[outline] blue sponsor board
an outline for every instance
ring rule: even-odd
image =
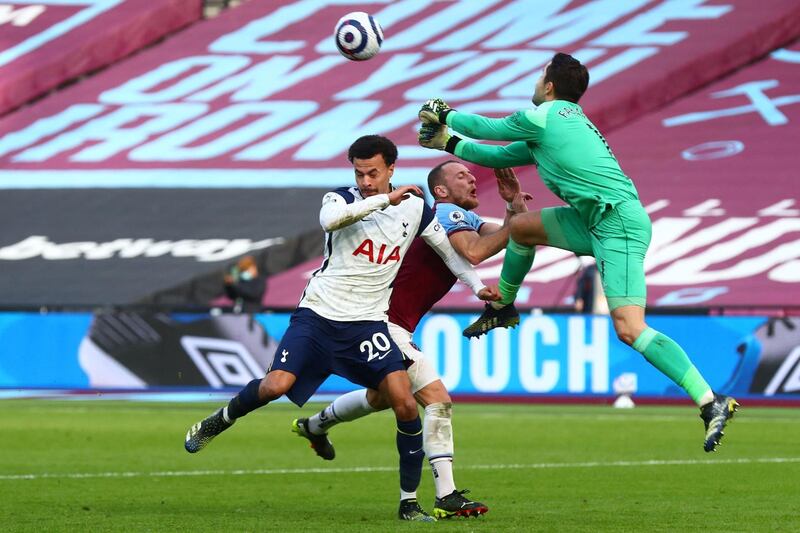
[[[92,319],[92,314],[54,314],[14,313],[0,313],[0,387],[32,387],[77,388],[90,387],[86,373],[81,369],[78,359],[79,347],[87,332]]]
[[[290,323],[288,313],[249,316],[169,315],[94,315],[87,313],[0,313],[0,388],[200,388],[234,390],[268,368],[270,362],[254,350],[272,351]],[[497,330],[479,339],[467,340],[460,333],[475,317],[474,313],[430,314],[420,322],[414,341],[432,362],[450,391],[456,394],[537,395],[614,395],[614,381],[622,375],[635,382],[637,395],[683,397],[684,393],[628,346],[617,340],[609,316],[524,314],[519,327],[513,330]],[[795,385],[799,350],[794,340],[783,337],[782,357],[771,356],[769,368],[763,369],[764,341],[755,335],[771,322],[764,317],[651,316],[648,325],[674,338],[687,352],[714,389],[749,395],[786,396],[800,393]],[[356,388],[346,380],[333,376],[320,388],[319,393],[338,393]],[[765,374],[757,387],[753,378],[759,373]],[[259,342],[240,338],[245,333]]]
[[[624,374],[634,374],[638,395],[686,395],[635,351],[617,339],[610,318],[606,316],[563,315],[539,315],[523,316],[519,327],[513,330],[498,330],[477,340],[468,341],[461,336],[461,331],[475,315],[430,315],[421,323],[415,336],[419,346],[433,361],[446,386],[455,393],[545,394],[613,394],[613,380]],[[683,346],[712,387],[719,389],[726,384],[741,359],[735,350],[743,338],[765,319],[761,317],[693,317],[656,316],[647,319],[650,326],[670,336]]]

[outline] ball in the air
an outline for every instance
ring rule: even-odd
[[[368,60],[379,52],[383,39],[383,32],[381,26],[375,18],[364,12],[351,12],[344,16],[337,22],[335,32],[335,41],[337,48],[343,56],[351,60],[358,61]]]

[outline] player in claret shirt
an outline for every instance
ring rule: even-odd
[[[238,418],[284,395],[301,407],[330,374],[336,374],[362,386],[378,390],[394,410],[397,421],[397,446],[400,457],[400,479],[403,490],[413,494],[419,483],[423,458],[422,426],[406,369],[408,361],[390,336],[385,319],[393,280],[407,251],[417,235],[431,246],[457,277],[472,289],[479,298],[487,300],[497,299],[496,292],[485,287],[470,265],[454,251],[444,232],[416,186],[393,188],[390,182],[397,156],[397,147],[386,137],[372,135],[358,138],[350,147],[348,157],[354,168],[356,186],[338,189],[323,196],[319,221],[326,232],[324,263],[312,276],[292,317],[288,328],[276,350],[274,359],[264,378],[251,381],[225,406],[190,428],[185,439],[185,449],[191,453],[199,452],[217,435],[232,426]],[[433,521],[432,517],[423,511],[414,498],[407,498],[400,504],[399,517],[404,520]]]
[[[488,511],[486,504],[464,497],[465,491],[457,491],[452,467],[454,448],[451,418],[452,401],[447,390],[431,365],[412,341],[412,334],[421,319],[455,284],[456,278],[441,259],[419,238],[409,249],[394,283],[388,314],[388,328],[393,340],[413,363],[408,368],[412,389],[418,402],[425,410],[423,430],[425,449],[433,474],[436,490],[433,514],[437,519],[455,516],[477,516]],[[475,176],[461,163],[451,159],[435,167],[428,175],[428,187],[435,200],[434,211],[455,250],[474,265],[498,253],[505,247],[508,239],[508,226],[483,221],[473,210],[479,206]],[[351,421],[390,406],[386,398],[374,389],[363,389],[344,394],[313,417],[294,420],[293,427],[295,432],[311,441],[312,447],[321,458],[331,460],[336,454],[326,433],[338,423]],[[507,202],[506,223],[512,213],[526,211],[525,201],[531,197],[521,192],[518,180],[511,169],[496,170],[499,195]],[[407,499],[417,494],[402,494]]]
[[[519,321],[513,302],[526,274],[530,270],[537,245],[548,245],[595,257],[617,335],[672,381],[684,389],[700,408],[700,415],[705,424],[704,447],[706,452],[714,451],[722,437],[724,428],[738,406],[736,399],[714,393],[682,348],[672,339],[647,325],[645,321],[646,293],[644,258],[651,239],[651,223],[633,183],[624,173],[604,137],[586,116],[578,102],[588,87],[589,73],[585,66],[568,54],[557,53],[545,67],[535,86],[532,102],[536,107],[496,119],[455,111],[440,99],[427,101],[418,114],[423,123],[440,128],[421,131],[419,144],[431,148],[445,150],[463,159],[490,167],[507,167],[535,164],[545,185],[568,205],[520,214],[510,221],[510,236],[499,283],[502,300],[488,304],[482,316],[464,331],[465,336],[478,336],[495,327],[513,325]],[[488,145],[467,141],[448,133],[447,126],[472,138],[513,142],[506,145]]]

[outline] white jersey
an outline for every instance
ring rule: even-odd
[[[298,306],[308,308],[326,319],[341,321],[376,320],[385,321],[391,293],[391,286],[405,254],[415,237],[420,236],[437,251],[456,275],[476,292],[484,285],[466,261],[453,250],[445,233],[423,199],[413,195],[396,206],[390,206],[387,193],[363,198],[357,187],[338,189],[325,195],[320,213],[320,223],[326,231],[324,260],[322,265],[312,276]]]

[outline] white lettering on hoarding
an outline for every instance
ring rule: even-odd
[[[243,161],[264,161],[285,150],[297,145],[301,145],[295,155],[296,160],[327,160],[347,150],[354,138],[377,131],[389,131],[417,120],[416,115],[419,108],[418,104],[407,104],[399,109],[379,114],[381,101],[367,101],[358,102],[346,102],[322,114],[317,115],[264,141],[237,153],[233,159]]]
[[[684,288],[667,293],[656,301],[656,304],[660,306],[670,306],[693,305],[710,301],[719,295],[726,294],[730,290],[726,287],[691,287],[689,288]]]
[[[576,393],[607,393],[609,389],[609,319],[605,317],[570,317],[565,322],[566,332],[561,333],[558,320],[542,315],[524,316],[516,335],[509,330],[499,329],[486,336],[466,342],[462,339],[460,323],[452,315],[434,314],[424,321],[418,333],[421,347],[448,389],[454,389],[460,385],[462,389],[472,389],[481,393],[492,393],[508,391],[516,376],[523,391],[534,393],[545,393],[555,391],[562,380],[562,371],[566,372],[565,392]],[[550,352],[559,354],[551,358],[543,357],[544,347],[551,348]],[[469,358],[462,357],[463,344],[468,344]],[[588,327],[592,340],[587,340],[586,333]],[[461,383],[462,377],[468,377],[468,383]],[[516,358],[517,370],[512,370]]]
[[[797,201],[793,199],[785,199],[758,211],[759,216],[795,217],[800,216],[800,209],[793,208]]]
[[[95,104],[75,104],[54,115],[40,119],[25,128],[9,133],[0,140],[0,157],[24,148],[33,144],[45,138],[67,129],[74,125],[99,114],[105,110],[106,106]]]
[[[767,278],[775,282],[788,283],[796,283],[800,282],[800,260],[792,260],[794,261],[789,261],[771,270],[768,274]]]
[[[235,104],[203,117],[188,125],[180,128],[132,150],[129,155],[130,159],[136,161],[181,161],[210,159],[247,145],[269,134],[282,128],[300,116],[307,116],[316,111],[318,104],[308,101],[272,101]],[[220,136],[210,137],[221,126],[238,123],[252,117],[260,117]],[[206,143],[199,145],[195,144],[200,138],[211,137]]]
[[[654,32],[653,30],[671,21],[694,19],[717,19],[734,9],[732,5],[704,6],[707,0],[671,0],[660,3],[653,8],[612,29],[592,42],[597,45],[604,46],[639,45],[652,45],[667,46],[676,44],[685,39],[688,35],[686,31],[670,32]]]
[[[477,340],[469,343],[470,354],[469,363],[469,373],[471,382],[477,391],[484,393],[502,392],[509,384],[511,373],[511,364],[510,335],[508,329],[496,329],[491,336],[484,336]],[[491,354],[488,353],[489,338],[492,340]]]
[[[23,27],[28,25],[45,12],[46,7],[42,5],[32,5],[15,9],[14,5],[4,4],[0,4],[0,26],[10,23],[14,26],[19,27]]]
[[[787,124],[790,120],[780,111],[779,107],[800,103],[800,94],[788,95],[772,98],[766,95],[764,91],[780,86],[777,79],[752,81],[744,83],[727,90],[711,93],[713,98],[744,95],[750,100],[751,104],[739,106],[718,110],[694,112],[668,118],[662,122],[665,127],[672,127],[695,123],[708,121],[720,118],[747,114],[753,112],[758,113],[767,125],[776,126]]]
[[[193,258],[201,262],[214,262],[232,259],[250,251],[262,249],[281,244],[286,241],[283,237],[253,241],[249,239],[193,239],[157,241],[149,238],[132,239],[122,238],[103,243],[91,241],[73,242],[59,244],[52,242],[47,236],[33,235],[16,243],[0,248],[0,260],[19,261],[40,257],[47,260],[64,260],[75,259],[102,260],[116,258],[158,257],[166,255]]]
[[[729,261],[741,255],[743,250],[758,248],[778,239],[787,234],[800,231],[800,219],[787,218],[778,220],[750,230],[742,235],[723,243],[716,244],[700,253],[687,258],[678,260],[656,273],[648,275],[648,283],[660,285],[677,285],[700,284],[751,277],[764,272],[787,261],[800,258],[800,240],[786,242],[766,251],[757,257],[742,259],[735,264],[719,270],[709,270],[712,265]],[[796,280],[800,280],[799,272]]]
[[[744,149],[744,145],[741,141],[735,140],[728,140],[726,141],[709,141],[686,149],[681,152],[682,159],[689,161],[702,161],[730,157],[741,153]]]
[[[211,84],[224,79],[250,64],[252,60],[246,56],[215,56],[208,55],[185,57],[165,63],[144,74],[126,81],[122,85],[102,92],[97,99],[101,102],[111,104],[135,104],[168,102],[183,98]],[[156,87],[160,88],[151,92]]]
[[[665,217],[655,221],[652,226],[653,239],[645,260],[645,270],[647,271],[687,255],[699,249],[718,242],[743,229],[754,226],[758,223],[758,219],[753,217],[731,217],[717,224],[693,231],[703,220],[698,217],[683,218]]]
[[[277,56],[252,66],[237,74],[225,78],[214,85],[188,96],[188,100],[210,102],[218,99],[229,93],[231,102],[260,101],[302,82],[320,75],[348,61],[339,54],[321,57],[311,61],[307,61],[301,56]]]
[[[472,24],[435,41],[429,48],[438,51],[462,49],[467,46],[479,46],[491,49],[505,48],[530,44],[540,47],[551,48],[563,48],[604,28],[646,4],[650,0],[631,0],[624,2],[613,0],[594,0],[574,9],[563,11],[571,0],[560,0],[543,2],[532,0],[517,0],[499,9],[493,10],[480,19],[480,24]]]
[[[100,142],[71,156],[73,162],[101,162],[124,153],[132,162],[189,161],[227,157],[235,161],[266,161],[308,140],[328,139],[323,132],[339,130],[344,114],[354,113],[356,125],[370,117],[394,116],[380,131],[415,126],[416,112],[401,117],[405,104],[388,111],[384,100],[364,101],[400,84],[418,81],[403,93],[410,110],[433,93],[458,101],[499,98],[527,100],[541,68],[554,50],[572,46],[593,34],[600,34],[574,53],[590,65],[594,85],[687,38],[687,31],[656,32],[656,28],[676,20],[717,19],[732,9],[729,5],[706,6],[704,0],[677,0],[652,4],[647,0],[595,0],[570,9],[568,0],[541,2],[532,0],[436,3],[413,1],[394,3],[382,0],[371,3],[384,7],[377,15],[386,28],[414,16],[416,20],[386,42],[385,51],[418,48],[421,52],[391,54],[381,67],[365,80],[356,79],[332,97],[332,101],[351,101],[342,106],[324,105],[309,133],[308,109],[319,102],[296,99],[277,125],[244,125],[245,131],[227,132],[233,112],[225,108],[240,102],[259,102],[321,76],[347,61],[333,49],[329,36],[318,46],[319,58],[289,53],[308,49],[309,43],[299,38],[272,42],[269,38],[327,7],[346,3],[339,0],[300,0],[279,8],[213,41],[205,54],[173,59],[101,93],[97,102],[118,107],[76,126],[77,108],[67,121],[63,112],[0,139],[0,156],[28,148],[12,160],[19,162],[45,162],[85,143]],[[185,133],[157,142],[181,126],[190,131],[202,129],[208,138],[203,149],[173,149]],[[291,155],[296,160],[329,160],[339,157],[348,146],[339,141],[322,151],[301,147]],[[126,129],[114,122],[142,112],[142,104],[155,105],[150,110],[164,116]],[[413,158],[436,158],[434,152],[415,150]],[[193,109],[188,102],[201,102],[209,107]],[[378,119],[362,125],[364,129],[373,128]],[[615,28],[615,22],[633,16]],[[259,62],[257,55],[272,55]],[[215,135],[225,137],[219,144]],[[364,131],[354,126],[353,133]]]
[[[785,48],[774,51],[771,55],[772,58],[778,61],[800,64],[800,51],[786,49]]]
[[[30,53],[89,22],[103,13],[111,9],[125,0],[60,0],[58,4],[65,5],[83,6],[79,10],[69,17],[56,23],[18,43],[5,49],[0,52],[0,68]]]
[[[572,317],[567,320],[568,331],[567,354],[568,366],[568,373],[567,390],[572,393],[586,393],[587,375],[588,374],[590,386],[589,392],[596,393],[607,393],[609,385],[609,369],[608,360],[609,344],[608,340],[609,321],[608,317],[598,317],[587,319],[580,317]],[[586,325],[591,326],[591,342],[586,342]]]
[[[526,319],[521,323],[519,330],[519,371],[518,371],[520,382],[524,390],[534,393],[542,393],[549,392],[555,388],[560,378],[560,366],[558,361],[552,360],[544,360],[539,354],[538,346],[557,346],[560,342],[559,331],[556,322],[552,318],[541,315],[537,315]]]
[[[337,93],[334,98],[338,100],[353,100],[371,96],[381,91],[402,83],[436,74],[447,78],[448,71],[456,65],[476,56],[479,52],[471,51],[448,54],[426,60],[425,55],[421,53],[396,54],[390,57],[388,61],[371,74],[367,79]],[[404,96],[408,97],[408,93]]]
[[[87,144],[92,144],[71,156],[72,161],[96,162],[103,161],[125,150],[132,148],[158,134],[172,129],[204,113],[207,109],[207,105],[196,103],[175,103],[121,107],[95,120],[90,121],[75,129],[42,144],[28,149],[13,158],[16,162],[41,162],[61,153],[77,149]]]
[[[653,220],[653,237],[645,261],[645,269],[648,285],[667,286],[705,285],[752,277],[765,274],[768,279],[785,283],[800,282],[800,240],[786,240],[800,232],[800,218],[796,217],[795,199],[784,199],[762,208],[752,207],[762,217],[729,217],[709,225],[705,216],[678,217],[664,217]],[[533,267],[524,280],[528,283],[543,283],[567,278],[575,274],[580,263],[571,252],[546,247],[538,251]],[[503,252],[475,269],[483,279],[499,279]],[[714,291],[675,293],[667,299],[675,301],[700,297],[705,302],[728,291],[713,285]],[[719,201],[712,199],[711,203],[702,202],[684,212],[706,215],[724,214],[725,210]],[[713,269],[714,264],[725,264],[725,268]],[[655,204],[663,207],[668,202],[658,200]]]
[[[445,386],[449,390],[455,389],[460,384],[462,371],[461,360],[461,346],[462,342],[461,327],[454,317],[443,315],[434,315],[425,322],[421,337],[421,346],[423,353],[429,354],[431,363]]]

